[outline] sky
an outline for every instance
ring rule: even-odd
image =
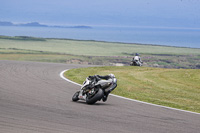
[[[138,26],[161,27],[173,27],[196,28],[200,28],[200,0],[136,0],[0,0],[0,21],[10,21],[16,23],[38,22],[42,24],[57,25],[87,25],[94,26],[92,25],[113,26]]]

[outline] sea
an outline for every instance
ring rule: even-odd
[[[105,41],[110,42],[133,43],[144,44],[157,45],[174,46],[179,47],[200,48],[200,29],[184,28],[168,28],[162,27],[164,28],[152,27],[123,27],[99,26],[95,26],[91,28],[69,28],[47,27],[29,27],[7,26],[0,26],[0,35],[11,36],[28,36],[46,38],[58,38],[67,39],[86,40]]]

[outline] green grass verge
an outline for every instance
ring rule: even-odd
[[[115,74],[118,80],[118,87],[113,91],[113,95],[114,94],[129,98],[147,102],[171,107],[200,113],[200,69],[171,69],[157,68],[139,67],[135,67],[125,66],[123,67],[98,67],[86,68],[74,69],[67,71],[64,75],[69,79],[78,83],[82,84],[82,83],[88,75],[94,75],[96,74],[101,75],[105,75],[111,73]]]

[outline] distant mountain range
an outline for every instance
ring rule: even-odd
[[[41,24],[38,22],[33,22],[21,24],[15,24],[11,22],[1,21],[0,22],[0,26],[16,26],[31,27],[49,27],[64,28],[83,28],[87,29],[85,28],[90,29],[93,27],[89,26],[80,25],[76,26],[64,26],[52,25],[54,26],[50,25],[47,25]]]

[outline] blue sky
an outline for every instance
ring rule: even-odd
[[[159,0],[0,0],[0,21],[11,21],[17,23],[35,22],[39,22],[43,24],[58,25],[96,25],[119,26],[142,26],[165,27],[175,27],[196,28],[200,28],[200,0],[165,0],[167,1]]]

